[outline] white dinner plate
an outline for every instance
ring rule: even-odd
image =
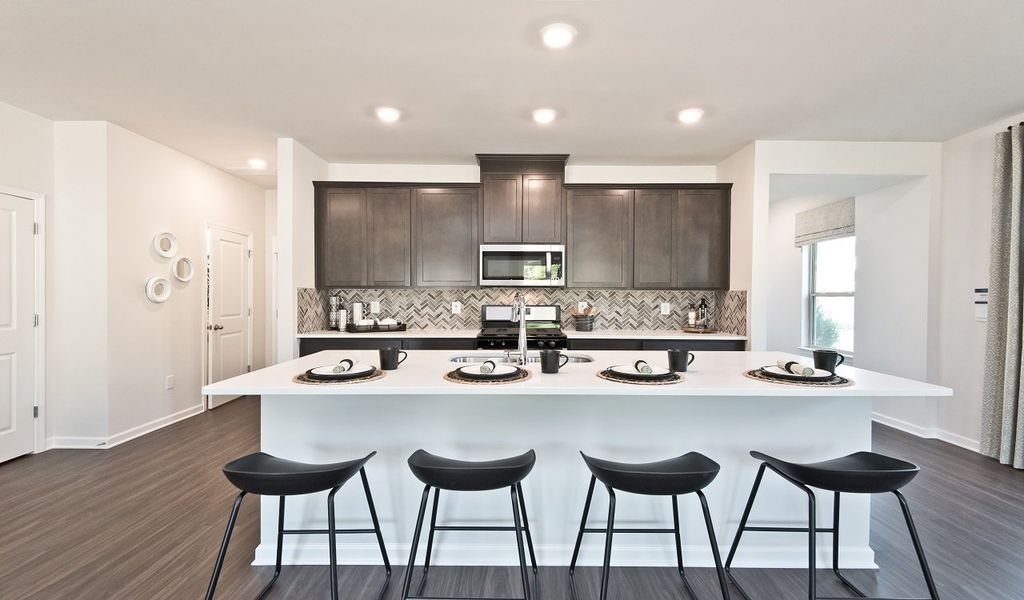
[[[481,370],[484,363],[463,366],[457,369],[459,373],[467,377],[480,379],[485,378],[505,378],[513,376],[519,371],[518,367],[511,365],[495,365],[492,371],[488,373]]]
[[[672,373],[669,369],[653,365],[649,365],[653,371],[648,375],[639,371],[632,365],[616,365],[607,369],[614,374],[626,377],[637,378],[653,378],[666,377]]]
[[[336,372],[333,370],[339,365],[335,364],[318,367],[310,370],[310,373],[317,376],[338,377],[356,377],[368,375],[374,371],[375,367],[372,365],[361,363],[356,363],[348,371]]]
[[[792,379],[797,380],[802,379],[811,381],[816,380],[826,380],[833,377],[833,373],[826,370],[818,369],[814,369],[814,373],[810,375],[804,375],[790,372],[776,365],[762,367],[762,371],[774,376],[787,379]]]

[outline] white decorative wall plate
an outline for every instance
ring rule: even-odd
[[[154,303],[163,303],[168,299],[171,293],[171,288],[169,280],[165,277],[159,276],[154,276],[149,279],[146,284],[146,295],[149,300]]]
[[[188,282],[194,277],[195,269],[193,262],[188,257],[180,257],[172,263],[172,275],[178,280],[182,282]]]
[[[156,235],[153,240],[153,245],[156,252],[161,256],[165,258],[172,258],[177,254],[178,244],[176,237],[172,234],[168,232],[164,232]]]

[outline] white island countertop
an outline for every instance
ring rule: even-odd
[[[550,396],[639,394],[645,396],[814,397],[826,396],[835,397],[928,397],[951,396],[953,392],[950,388],[851,367],[839,367],[838,374],[853,380],[855,385],[844,387],[799,386],[758,381],[743,376],[745,371],[775,363],[779,358],[806,362],[807,358],[780,352],[745,352],[715,351],[693,352],[696,357],[683,382],[671,385],[630,385],[600,379],[597,374],[611,365],[630,364],[641,358],[654,365],[664,365],[667,361],[665,351],[604,351],[566,352],[571,355],[585,355],[594,358],[592,363],[569,363],[557,374],[542,374],[538,363],[531,363],[526,367],[533,373],[529,380],[503,385],[472,385],[453,383],[442,379],[445,373],[462,365],[450,362],[452,356],[474,351],[428,350],[409,351],[407,360],[396,370],[387,372],[384,378],[364,383],[313,385],[292,382],[294,376],[314,367],[336,363],[345,358],[374,365],[379,365],[378,352],[373,350],[326,350],[205,386],[201,393],[213,395],[338,395],[481,396]]]
[[[704,340],[727,341],[745,341],[747,336],[725,333],[699,334],[689,333],[679,330],[598,330],[587,332],[563,329],[568,339],[636,339],[659,340]],[[444,329],[424,328],[389,332],[352,333],[334,330],[321,330],[296,334],[298,339],[366,338],[386,339],[405,338],[475,338],[480,329]]]

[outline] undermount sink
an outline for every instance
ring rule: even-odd
[[[489,360],[498,363],[518,363],[518,356],[514,352],[511,357],[506,352],[486,351],[479,351],[456,354],[449,357],[449,362],[460,363],[481,363]],[[568,363],[590,363],[594,361],[593,357],[585,354],[569,352],[562,352],[562,356],[568,357]],[[527,363],[536,363],[540,361],[540,355],[539,351],[529,351],[527,354]]]

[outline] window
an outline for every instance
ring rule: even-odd
[[[805,317],[808,346],[834,349],[847,353],[854,352],[854,303],[856,258],[855,253],[855,238],[851,236],[818,242],[807,246],[807,280],[808,286],[807,313]]]

